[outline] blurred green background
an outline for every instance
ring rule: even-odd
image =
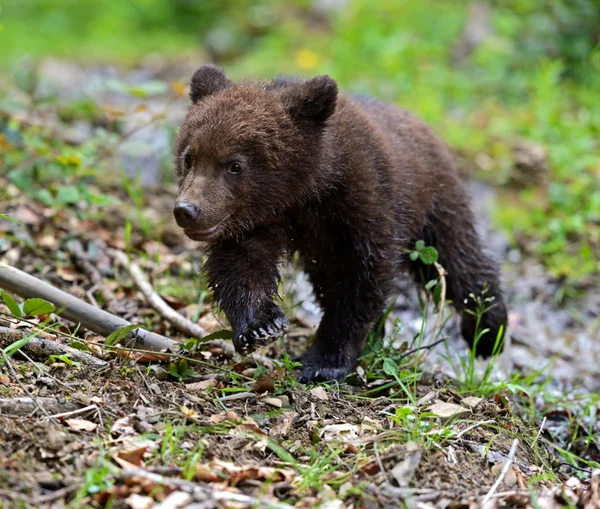
[[[199,65],[210,60],[224,66],[233,77],[266,77],[286,73],[305,75],[328,73],[338,80],[344,90],[371,94],[406,107],[428,120],[460,155],[464,171],[499,188],[494,220],[497,227],[505,229],[513,243],[544,262],[551,274],[568,282],[572,288],[585,287],[600,271],[600,3],[596,0],[506,0],[502,1],[402,0],[296,0],[287,2],[238,0],[4,0],[0,13],[0,69],[4,91],[11,80],[23,81],[23,69],[48,57],[67,59],[85,67],[109,63],[122,69],[185,61]]]

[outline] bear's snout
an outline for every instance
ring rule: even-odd
[[[178,201],[175,205],[173,212],[177,223],[180,227],[185,228],[194,227],[200,215],[200,211],[198,207],[192,203],[188,201]]]

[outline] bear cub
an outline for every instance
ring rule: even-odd
[[[177,222],[190,239],[207,242],[208,255],[205,270],[214,297],[232,325],[235,350],[245,355],[283,335],[291,324],[276,302],[279,279],[278,262],[297,253],[324,313],[312,345],[299,359],[302,364],[300,380],[342,379],[353,369],[373,324],[380,319],[393,292],[395,275],[400,271],[411,271],[419,283],[437,277],[436,269],[410,260],[409,254],[419,239],[436,248],[447,275],[447,295],[462,318],[462,335],[478,355],[490,356],[508,321],[499,282],[498,267],[484,252],[476,232],[467,194],[449,150],[424,123],[400,108],[372,99],[339,94],[336,81],[325,75],[306,80],[279,78],[267,83],[231,82],[219,68],[207,64],[195,72],[190,84],[191,107],[181,127],[176,147],[175,162],[180,192],[173,211]],[[479,323],[480,328],[489,330],[474,344],[476,320],[472,295],[481,295],[485,288],[485,296],[493,298],[492,306]]]

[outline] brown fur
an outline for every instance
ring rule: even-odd
[[[489,357],[499,331],[507,322],[496,266],[482,251],[465,190],[448,149],[425,124],[401,109],[372,99],[339,95],[335,81],[325,75],[308,81],[280,79],[265,84],[231,83],[217,67],[204,66],[195,73],[191,85],[192,107],[180,130],[176,153],[176,164],[181,192],[175,210],[176,219],[191,239],[208,241],[206,272],[215,297],[232,324],[236,349],[244,354],[284,333],[290,324],[275,301],[279,279],[278,264],[282,257],[297,252],[325,314],[312,345],[302,357],[301,380],[342,379],[354,366],[372,324],[381,317],[393,290],[394,276],[401,270],[411,270],[417,277],[434,278],[431,267],[409,262],[408,254],[420,238],[437,248],[441,265],[448,271],[448,296],[462,316],[463,336],[473,346],[475,323],[469,294],[480,295],[485,285],[495,305],[482,319],[481,328],[489,329],[477,346],[477,353]]]

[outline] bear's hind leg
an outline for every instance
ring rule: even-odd
[[[499,270],[495,262],[485,253],[474,225],[474,219],[464,193],[457,191],[453,196],[455,201],[448,205],[438,201],[430,208],[422,233],[422,238],[426,244],[434,247],[438,250],[439,262],[447,272],[447,298],[452,300],[454,308],[462,315],[461,331],[464,338],[479,356],[487,357],[502,350],[503,338],[507,323],[507,313],[499,281]],[[418,263],[413,265],[417,279],[424,275],[425,282],[438,276],[436,268]],[[488,309],[479,319],[477,324],[477,303],[473,298],[484,299],[483,307]],[[488,330],[475,344],[476,334],[486,329]]]

